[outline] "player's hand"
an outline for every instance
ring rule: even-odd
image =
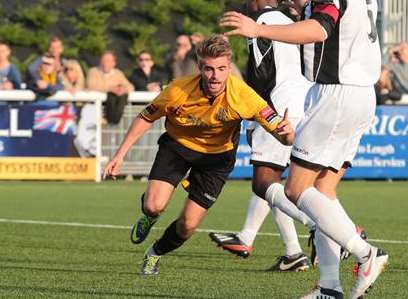
[[[119,158],[115,156],[115,157],[112,158],[106,166],[103,173],[103,179],[107,179],[105,178],[110,177],[116,180],[116,176],[119,174],[120,168],[123,162],[123,159]]]
[[[252,137],[254,130],[255,129],[246,129],[246,136],[247,142],[250,147],[252,147]]]
[[[282,120],[278,125],[276,130],[282,143],[286,145],[292,145],[294,140],[295,134],[295,132],[288,118],[288,109],[285,109],[284,116]]]
[[[257,37],[258,27],[259,26],[255,21],[248,17],[240,13],[234,11],[230,11],[225,13],[220,20],[219,25],[223,27],[232,27],[233,29],[224,34],[228,36],[235,35],[239,35],[252,38]]]

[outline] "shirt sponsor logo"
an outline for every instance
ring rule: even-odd
[[[216,114],[216,119],[222,122],[224,122],[228,121],[228,116],[227,112],[225,108],[221,107],[222,108],[219,108]]]

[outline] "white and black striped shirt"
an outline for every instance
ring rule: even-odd
[[[327,35],[327,39],[323,42],[303,45],[301,48],[302,58],[302,70],[304,75],[311,81],[323,84],[339,84],[363,86],[373,85],[379,79],[381,64],[381,57],[377,33],[375,25],[377,12],[377,0],[312,0],[305,8],[303,14],[303,19],[315,19],[321,24]]]

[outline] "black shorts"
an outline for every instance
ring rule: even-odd
[[[190,169],[188,179],[190,183],[188,190],[189,194],[189,198],[207,210],[216,201],[223,187],[228,176],[234,167],[235,161],[235,150],[217,154],[209,154],[197,152],[187,148],[174,140],[165,132],[159,139],[159,150],[155,158],[155,160],[149,175],[149,180],[158,180],[167,182],[176,187],[185,176]]]

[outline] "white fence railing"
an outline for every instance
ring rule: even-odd
[[[96,106],[96,130],[95,134],[97,167],[95,178],[96,182],[100,180],[100,173],[106,163],[113,155],[120,143],[134,118],[146,104],[157,96],[158,92],[133,92],[129,94],[128,103],[125,107],[121,121],[116,125],[110,125],[102,126],[101,122],[102,116],[102,104],[106,99],[106,93],[91,91],[78,92],[74,94],[64,91],[60,91],[46,100],[62,102],[83,102],[94,103]],[[164,129],[164,120],[155,123],[152,129],[143,136],[133,148],[129,152],[124,162],[121,173],[143,176],[148,174],[152,164],[158,147],[157,140]],[[35,94],[29,90],[13,90],[9,91],[0,91],[0,102],[7,102],[11,103],[20,102],[32,102],[36,100]]]
[[[101,170],[110,158],[115,152],[131,124],[135,116],[139,113],[146,103],[150,102],[157,94],[148,92],[134,92],[129,95],[129,102],[124,111],[121,121],[116,125],[101,126],[102,112],[102,104],[106,99],[106,94],[98,92],[79,92],[74,95],[68,92],[60,91],[55,95],[47,99],[62,102],[88,102],[95,103],[97,108],[96,119],[96,151],[97,167],[95,180],[99,182]],[[122,169],[122,173],[131,175],[142,176],[148,175],[158,149],[157,140],[164,130],[164,119],[155,122],[153,128],[147,132],[129,152],[124,162]],[[30,102],[35,100],[35,94],[27,90],[19,91],[0,91],[0,102]],[[408,95],[404,95],[401,101],[395,102],[399,104],[408,105]]]
[[[382,38],[383,44],[383,48],[386,49],[391,46],[404,41],[408,41],[408,4],[407,0],[382,0],[381,23]]]

